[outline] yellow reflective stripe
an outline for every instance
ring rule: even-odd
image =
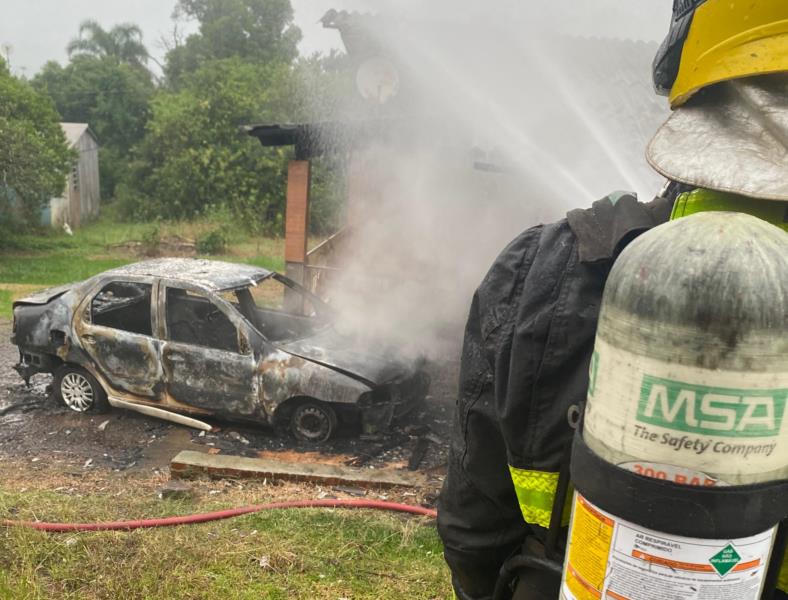
[[[783,559],[781,570],[779,574],[778,583],[778,588],[784,592],[788,593],[788,549],[787,549]]]
[[[538,525],[545,528],[549,528],[552,510],[559,477],[559,473],[555,472],[533,471],[521,469],[509,466],[510,473],[523,517],[527,523]],[[571,494],[568,494],[562,517],[562,525],[568,524],[569,514],[567,507],[571,506]]]

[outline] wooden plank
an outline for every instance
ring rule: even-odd
[[[213,455],[191,451],[182,451],[172,459],[170,466],[171,478],[184,479],[202,475],[223,478],[252,478],[276,480],[316,482],[328,485],[348,484],[365,487],[387,488],[400,486],[409,487],[417,487],[425,484],[422,474],[386,469],[357,469],[332,464],[287,462],[274,460],[224,455]]]
[[[290,262],[305,263],[307,250],[307,233],[309,217],[309,202],[311,167],[309,161],[302,161],[292,160],[288,166],[287,199],[285,215],[285,261]]]

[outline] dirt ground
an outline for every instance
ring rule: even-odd
[[[17,348],[10,343],[11,323],[0,318],[0,465],[5,469],[46,472],[50,475],[77,476],[117,483],[116,479],[134,475],[166,477],[170,460],[183,449],[252,457],[258,456],[292,461],[334,463],[365,468],[407,468],[414,452],[426,451],[417,469],[428,476],[429,486],[419,494],[425,503],[432,504],[445,472],[449,435],[456,390],[459,350],[447,353],[445,360],[430,364],[431,391],[424,405],[395,423],[387,434],[371,439],[360,439],[347,433],[328,443],[317,446],[297,442],[284,432],[217,422],[218,432],[205,433],[121,409],[113,409],[106,414],[86,415],[75,413],[58,404],[47,391],[52,377],[36,375],[28,388],[12,367],[18,360]]]

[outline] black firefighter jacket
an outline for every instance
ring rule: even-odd
[[[504,249],[475,293],[466,328],[448,469],[438,506],[438,526],[457,597],[461,600],[490,598],[502,562],[522,545],[527,534],[543,535],[554,489],[562,455],[573,434],[566,417],[570,407],[585,400],[590,361],[604,284],[616,255],[631,239],[668,219],[673,202],[662,197],[644,205],[631,195],[605,197],[586,210],[574,210],[558,223],[537,226],[522,233]],[[543,488],[515,492],[515,481],[523,475],[525,484]]]

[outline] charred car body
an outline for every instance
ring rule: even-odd
[[[340,419],[359,419],[364,434],[384,430],[393,418],[423,398],[428,384],[421,361],[405,361],[379,349],[373,352],[335,330],[332,308],[291,280],[259,267],[195,259],[161,259],[138,263],[108,271],[80,283],[44,290],[14,303],[13,341],[20,349],[20,362],[15,368],[26,381],[37,372],[54,373],[54,395],[75,412],[100,411],[109,405],[130,409],[204,429],[211,428],[199,418],[208,416],[270,424],[288,424],[295,436],[306,441],[324,441],[333,434]]]

